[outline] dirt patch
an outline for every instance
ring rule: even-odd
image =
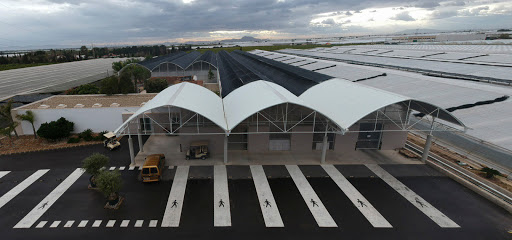
[[[79,146],[83,146],[97,144],[102,144],[102,141],[91,141],[87,142],[82,140],[78,143],[67,143],[67,138],[56,142],[52,142],[42,139],[43,138],[34,139],[34,136],[21,136],[17,139],[14,135],[12,138],[12,143],[7,137],[0,139],[0,155],[6,155],[18,153],[32,152],[37,151],[42,151],[56,149],[66,148]],[[77,137],[75,134],[71,137]]]
[[[460,162],[467,164],[464,168],[469,171],[481,178],[478,180],[488,181],[493,183],[505,189],[510,192],[512,192],[512,182],[508,180],[506,175],[500,176],[495,176],[491,179],[487,179],[484,172],[480,171],[483,167],[487,167],[487,166],[479,164],[469,161],[467,157],[457,153],[451,151],[447,148],[440,146],[433,142],[432,143],[431,148],[431,152],[443,158],[456,164]],[[424,147],[426,140],[413,134],[408,134],[407,140],[412,142],[420,147]],[[400,151],[400,153],[405,154]]]

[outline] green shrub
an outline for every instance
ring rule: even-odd
[[[100,171],[99,175],[96,178],[96,183],[100,191],[101,192],[107,197],[114,195],[118,195],[117,194],[120,190],[122,186],[122,180],[120,176],[120,172],[117,170],[113,171]]]
[[[145,81],[145,87],[144,87],[147,93],[158,93],[168,87],[168,84],[166,80],[164,79],[156,78],[158,79],[149,79]]]
[[[79,143],[80,142],[80,138],[76,138],[72,137],[73,138],[69,138],[67,142],[68,143]]]
[[[485,167],[480,170],[486,174],[486,176],[485,177],[489,179],[493,178],[496,175],[500,176],[502,174],[497,170],[491,168]]]
[[[106,156],[99,153],[93,153],[92,155],[86,158],[82,161],[82,167],[85,171],[87,173],[93,176],[96,176],[100,173],[100,169],[104,167],[109,163],[110,159]]]
[[[85,130],[79,134],[79,137],[85,140],[85,141],[89,141],[93,140],[93,131],[91,129],[87,129]]]
[[[68,95],[78,95],[93,94],[97,94],[99,93],[99,89],[96,85],[92,84],[86,84],[78,87],[72,88],[66,91],[65,94]]]
[[[65,118],[61,117],[56,121],[52,121],[49,123],[45,123],[41,124],[41,125],[37,131],[37,135],[42,137],[48,140],[56,141],[56,140],[64,138],[69,137],[74,128],[74,123],[66,120]]]
[[[103,132],[98,133],[98,135],[94,137],[93,138],[94,141],[102,141],[106,140],[106,137],[104,137],[104,133],[105,134],[109,131],[101,131]]]

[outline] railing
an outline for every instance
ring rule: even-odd
[[[443,158],[433,153],[429,153],[429,161],[437,165],[444,170],[451,173],[456,175],[482,189],[512,205],[512,198],[505,194],[497,190],[485,183],[445,163],[446,160],[441,160]],[[421,156],[423,152],[422,148],[407,140],[405,147],[406,149],[410,150],[417,155]]]

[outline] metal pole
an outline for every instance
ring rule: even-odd
[[[227,164],[228,160],[228,135],[225,135],[224,142],[224,164]]]
[[[133,141],[131,137],[131,135],[129,135],[128,142],[129,146],[129,150],[131,162],[130,166],[135,166],[135,159],[133,145]]]
[[[328,127],[328,119],[326,123],[326,128],[323,141],[322,149],[322,153],[321,164],[324,164],[326,160],[326,155],[328,144],[328,139],[327,135]]]
[[[435,117],[433,115],[433,118],[431,126],[430,131],[427,136],[424,148],[421,159],[424,164],[428,158],[429,153],[431,145],[432,139],[432,133],[434,126]]]
[[[143,148],[144,146],[143,142],[142,141],[142,136],[140,132],[140,130],[137,135],[138,137],[139,150],[140,152],[144,152]]]

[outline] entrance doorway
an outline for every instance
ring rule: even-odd
[[[383,125],[382,123],[360,123],[360,126],[358,139],[356,143],[356,149],[380,149],[381,145],[381,137]]]

